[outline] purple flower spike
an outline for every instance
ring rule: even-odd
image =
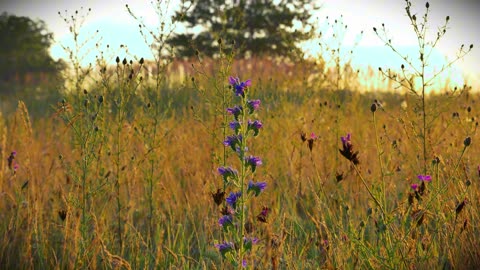
[[[241,197],[242,193],[240,192],[231,192],[229,196],[226,198],[226,202],[234,209],[236,209],[236,204],[239,198]]]
[[[432,179],[430,175],[419,175],[417,176],[420,181],[425,182],[431,182]]]
[[[248,185],[247,192],[250,192],[251,191],[255,193],[255,196],[257,196],[266,188],[267,184],[266,182],[258,182],[254,183],[253,181],[249,181]]]
[[[215,246],[219,251],[222,255],[224,258],[225,254],[226,254],[234,249],[234,244],[231,242],[226,242],[226,241],[224,242],[219,244],[215,244]]]
[[[235,93],[237,96],[241,96],[244,97],[244,92],[247,87],[251,86],[251,80],[246,80],[245,82],[241,82],[239,78],[230,76],[229,79],[229,83],[234,87]]]
[[[260,107],[261,101],[257,99],[258,100],[250,100],[247,102],[247,106],[249,110],[250,115],[251,114]]]
[[[252,172],[255,172],[257,166],[259,166],[263,164],[261,159],[258,157],[253,156],[249,156],[245,158],[246,163],[251,167]]]

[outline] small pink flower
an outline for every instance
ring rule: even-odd
[[[418,184],[415,183],[411,185],[411,188],[415,191],[417,191],[418,187]]]
[[[427,182],[431,182],[432,179],[430,175],[419,175],[417,176],[420,181]]]

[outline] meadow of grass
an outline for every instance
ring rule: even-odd
[[[248,267],[262,269],[472,269],[480,265],[479,191],[480,171],[480,150],[476,147],[478,122],[477,102],[480,95],[468,87],[438,89],[430,94],[410,90],[384,91],[363,91],[338,88],[340,79],[311,75],[324,73],[323,67],[310,63],[279,63],[266,59],[234,60],[229,55],[212,60],[193,60],[187,64],[158,59],[152,75],[143,59],[107,59],[86,72],[80,68],[72,74],[61,99],[44,115],[31,115],[24,101],[18,101],[17,110],[0,117],[0,205],[0,265],[6,269],[230,269],[230,265],[215,246],[226,235],[218,223],[222,206],[216,204],[212,195],[226,187],[216,169],[225,164],[238,164],[233,154],[227,152],[223,142],[229,133],[225,109],[235,102],[228,80],[230,75],[253,80],[248,95],[261,101],[261,107],[252,115],[263,122],[260,136],[251,140],[249,148],[264,161],[254,180],[267,182],[267,189],[248,206],[245,220],[259,241],[253,248]],[[267,216],[257,217],[264,207],[271,209]]]

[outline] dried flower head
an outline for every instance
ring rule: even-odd
[[[301,132],[300,135],[300,137],[303,143],[304,142],[308,139],[307,138],[306,133],[305,132]]]
[[[457,204],[456,208],[455,212],[456,210],[456,215],[458,216],[464,208],[467,202],[467,199],[464,199],[463,201]]]
[[[312,151],[314,143],[318,138],[315,134],[315,133],[312,132],[309,139],[307,140],[308,142],[308,147],[310,151]]]
[[[470,146],[471,142],[471,137],[466,137],[464,141],[464,146],[466,147]]]
[[[8,158],[8,167],[11,169],[13,169],[14,162],[13,162],[15,158],[17,153],[16,151],[12,151],[9,157]]]
[[[267,222],[267,218],[270,211],[270,208],[269,208],[265,206],[261,209],[263,210],[257,215],[257,220],[261,222],[265,223]]]
[[[217,189],[217,192],[215,193],[212,192],[211,194],[214,201],[216,205],[218,205],[222,204],[223,200],[224,200],[225,192],[220,189]]]

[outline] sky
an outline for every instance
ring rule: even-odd
[[[129,15],[126,9],[125,3],[152,28],[158,26],[159,21],[150,0],[137,1],[129,0],[105,0],[101,1],[87,0],[70,1],[66,0],[0,0],[0,12],[6,12],[20,16],[25,16],[45,21],[49,31],[53,32],[56,43],[52,46],[51,51],[54,58],[65,57],[65,53],[59,44],[70,45],[73,37],[69,34],[68,26],[57,13],[70,16],[76,9],[83,15],[89,7],[91,11],[82,28],[83,33],[93,33],[98,30],[102,45],[109,44],[111,48],[119,48],[120,44],[126,44],[130,55],[149,58],[149,49],[138,31],[138,22]],[[323,6],[314,17],[319,19],[318,26],[323,26],[327,15],[330,21],[342,18],[348,29],[342,43],[346,50],[352,47],[360,31],[364,32],[354,52],[353,63],[355,67],[362,68],[369,66],[376,67],[400,67],[402,59],[392,53],[374,33],[373,27],[379,28],[384,24],[395,45],[404,53],[410,54],[412,58],[418,58],[415,49],[418,45],[405,11],[405,0],[326,0],[317,2]],[[453,59],[461,44],[469,45],[474,43],[474,49],[468,56],[458,62],[449,74],[457,83],[462,84],[464,76],[469,84],[480,86],[475,80],[480,74],[480,36],[477,29],[480,25],[480,1],[472,0],[468,1],[430,0],[429,25],[433,34],[445,21],[446,15],[450,17],[449,25],[445,36],[438,45],[438,50],[433,52],[432,69],[438,69],[445,63],[445,59]],[[412,12],[420,18],[425,10],[425,1],[413,0]],[[311,42],[304,47],[313,55],[318,49],[318,42]],[[171,0],[172,2],[165,12],[171,12],[176,6],[176,0]],[[92,61],[94,57],[93,53],[88,61]]]

